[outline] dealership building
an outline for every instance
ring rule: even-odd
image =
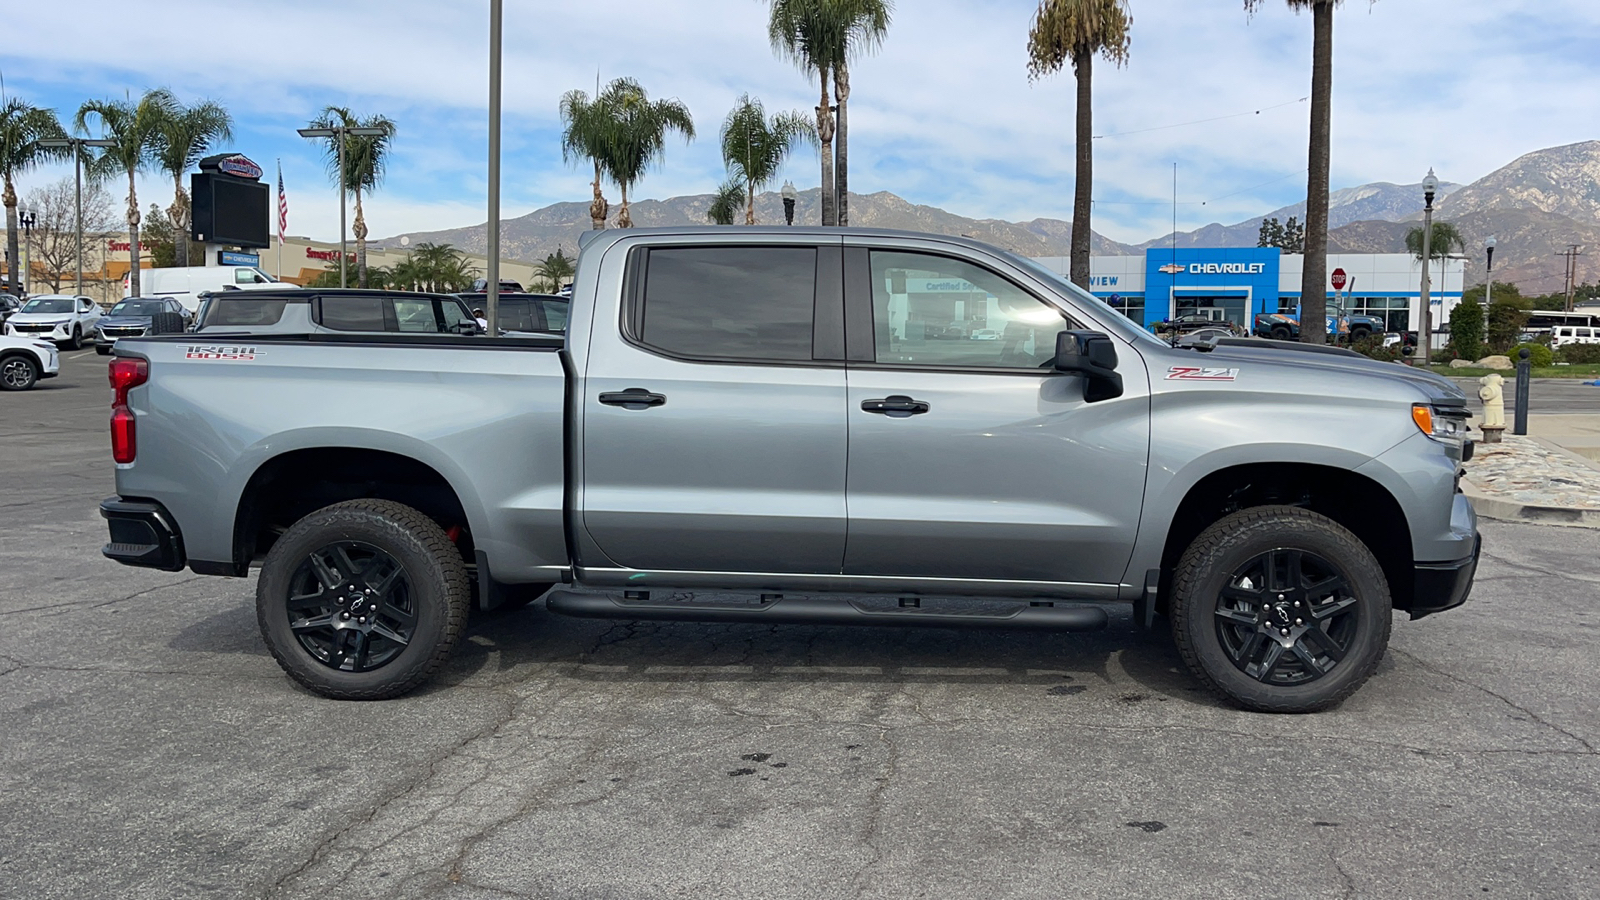
[[[1248,326],[1260,313],[1297,312],[1300,300],[1303,256],[1271,248],[1149,248],[1142,256],[1092,257],[1090,292],[1145,327],[1182,315],[1202,314]],[[1411,254],[1329,254],[1327,296],[1342,303],[1347,311],[1384,319],[1387,331],[1415,331],[1421,324],[1421,264]],[[1463,294],[1464,259],[1449,258],[1434,261],[1430,294],[1434,326],[1446,321]],[[1064,276],[1069,272],[1069,259],[1050,256],[1037,261]]]

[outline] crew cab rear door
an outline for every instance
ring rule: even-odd
[[[841,251],[838,240],[820,237],[810,243],[753,234],[737,244],[682,237],[615,247],[605,257],[608,272],[613,254],[626,254],[620,306],[597,302],[581,396],[581,527],[605,558],[597,561],[579,549],[580,564],[589,578],[626,570],[838,574],[844,557],[846,432]]]
[[[1144,491],[1149,439],[1149,388],[1141,357],[1129,348],[1118,354],[1125,394],[1115,399],[1086,403],[1083,378],[1053,369],[1056,333],[1094,326],[1018,269],[968,250],[928,241],[846,238],[849,458],[846,575],[1116,585],[1123,577],[1136,537]]]

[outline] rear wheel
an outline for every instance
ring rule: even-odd
[[[33,387],[38,380],[39,368],[36,362],[28,356],[19,353],[0,359],[0,390],[15,391],[27,390]]]
[[[1204,531],[1183,555],[1176,570],[1171,605],[1173,635],[1185,663],[1198,678],[1220,696],[1248,709],[1269,712],[1309,712],[1325,709],[1347,698],[1368,679],[1385,653],[1390,632],[1391,600],[1384,572],[1368,548],[1350,532],[1324,516],[1297,507],[1262,506],[1231,514]]]
[[[1287,341],[1292,339],[1292,333],[1290,329],[1284,326],[1275,326],[1270,333],[1270,337],[1275,340]]]
[[[258,620],[265,640],[281,667],[297,682],[315,692],[334,699],[384,699],[399,696],[423,683],[445,665],[465,624],[470,607],[470,584],[460,554],[437,523],[413,508],[391,501],[355,500],[329,506],[300,519],[274,545],[263,566],[257,589]]]

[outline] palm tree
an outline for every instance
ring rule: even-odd
[[[774,50],[792,61],[809,74],[814,71],[819,78],[820,98],[816,111],[816,130],[821,150],[821,212],[823,226],[838,225],[838,218],[833,143],[836,131],[830,100],[830,78],[835,61],[844,57],[847,44],[840,22],[843,17],[830,14],[831,8],[845,0],[771,0],[769,23],[769,39]]]
[[[1432,225],[1428,254],[1429,261],[1446,259],[1452,252],[1465,253],[1464,239],[1457,227],[1451,222],[1435,221]],[[1416,226],[1409,229],[1405,236],[1405,244],[1407,251],[1420,263],[1423,258],[1423,241],[1424,227]],[[1441,263],[1440,278],[1436,285],[1442,283],[1443,275]]]
[[[1042,0],[1029,33],[1028,62],[1030,80],[1058,71],[1067,63],[1072,64],[1077,84],[1076,113],[1076,169],[1070,252],[1070,277],[1073,283],[1087,290],[1090,284],[1091,225],[1093,168],[1092,131],[1092,60],[1098,54],[1119,67],[1128,61],[1131,19],[1124,0]]]
[[[189,266],[188,254],[192,207],[183,185],[183,177],[211,148],[214,142],[232,140],[231,115],[221,105],[208,100],[186,107],[173,98],[167,116],[161,124],[155,154],[158,167],[172,177],[175,191],[174,202],[169,211],[176,233],[182,237],[175,240],[176,266]]]
[[[1310,134],[1304,253],[1301,292],[1301,321],[1322,321],[1326,315],[1327,244],[1331,131],[1332,49],[1333,11],[1343,0],[1285,0],[1293,10],[1311,9],[1313,18],[1313,47]],[[1327,340],[1322,328],[1300,328],[1300,341],[1323,344]],[[1243,0],[1247,14],[1252,14],[1267,0]]]
[[[798,112],[779,113],[769,121],[761,102],[747,94],[740,97],[738,103],[725,120],[720,133],[722,156],[735,181],[742,182],[746,193],[745,225],[755,225],[754,202],[756,191],[774,180],[790,152],[801,143],[816,143],[815,127]]]
[[[746,187],[736,178],[730,178],[720,186],[714,194],[706,215],[709,222],[718,225],[733,225],[741,206],[745,204]]]
[[[548,254],[534,269],[534,275],[549,284],[552,290],[558,290],[575,274],[575,267],[572,259],[565,256],[563,251],[559,247],[554,253]]]
[[[871,51],[881,45],[889,27],[892,4],[889,0],[835,0],[826,7],[841,19],[844,26],[844,38],[840,47],[840,54],[833,62],[833,74],[838,110],[836,150],[837,225],[848,226],[848,103],[851,91],[849,72],[850,56],[863,51]]]
[[[695,129],[688,107],[676,100],[651,101],[643,88],[635,81],[620,79],[611,83],[601,101],[604,112],[611,118],[602,169],[619,187],[622,199],[616,223],[619,228],[632,228],[628,197],[629,189],[641,179],[648,168],[664,151],[666,135],[669,130],[681,133],[687,142],[695,137]]]
[[[310,128],[329,129],[371,128],[381,130],[382,134],[368,136],[344,134],[344,173],[339,173],[339,136],[323,138],[327,169],[337,183],[342,176],[344,189],[353,193],[355,201],[355,218],[353,228],[357,243],[358,286],[367,288],[367,267],[366,240],[368,232],[364,217],[362,193],[375,191],[385,173],[389,152],[396,129],[395,122],[377,113],[362,120],[347,108],[330,106],[325,108],[321,116],[309,123]]]
[[[615,98],[624,85],[637,86],[631,79],[617,79],[611,83],[606,92],[597,91],[592,101],[581,89],[567,92],[560,101],[560,113],[563,124],[562,150],[564,161],[570,164],[578,158],[590,160],[594,166],[593,197],[589,208],[593,230],[603,230],[610,209],[602,191],[602,171],[613,137],[614,117],[607,108],[605,100]]]
[[[141,218],[136,191],[136,175],[150,166],[158,145],[161,125],[171,115],[173,96],[163,89],[150,90],[136,103],[131,100],[87,101],[77,112],[74,125],[78,131],[87,131],[90,116],[97,118],[102,138],[114,142],[88,163],[87,170],[92,178],[102,178],[121,173],[126,173],[129,188],[127,218],[129,229],[129,296],[139,296],[141,253],[139,233]]]
[[[7,268],[11,293],[19,293],[19,260],[17,206],[18,202],[14,181],[18,175],[45,161],[70,157],[70,151],[40,145],[42,139],[61,139],[66,135],[53,110],[40,108],[17,98],[10,98],[0,108],[0,176],[4,182],[3,195],[7,236]]]

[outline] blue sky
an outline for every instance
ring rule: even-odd
[[[387,114],[400,125],[388,178],[367,209],[373,236],[481,223],[485,215],[487,3],[345,0],[226,7],[192,0],[10,4],[0,66],[7,93],[71,114],[81,102],[167,86],[187,101],[207,97],[228,105],[238,122],[233,146],[271,171],[281,157],[291,204],[290,233],[337,239],[337,203],[315,148],[293,133],[327,104]],[[1600,137],[1600,58],[1591,39],[1600,32],[1600,5],[1590,0],[1548,0],[1516,6],[1446,0],[1349,0],[1336,16],[1333,188],[1375,181],[1417,182],[1431,165],[1443,179],[1468,183],[1530,150]],[[1303,198],[1309,83],[1311,20],[1272,0],[1248,21],[1239,0],[1132,0],[1134,36],[1130,65],[1096,71],[1096,230],[1131,243],[1170,230],[1173,162],[1178,163],[1179,228],[1240,220]],[[889,192],[977,218],[1071,218],[1073,81],[1070,71],[1030,85],[1022,53],[1034,0],[899,0],[887,42],[853,69],[851,189]],[[645,198],[708,192],[724,177],[715,132],[739,93],[756,94],[770,110],[814,108],[817,87],[767,46],[762,0],[505,0],[504,212],[508,218],[559,200],[587,201],[586,173],[560,159],[557,102],[562,92],[621,75],[637,77],[655,97],[676,97],[691,107],[701,136],[690,145],[675,141],[639,190]],[[816,155],[805,151],[784,173],[803,189],[818,183]],[[141,204],[170,202],[170,185],[152,176],[141,187]],[[25,176],[20,191],[71,173],[52,167]],[[1162,126],[1255,111],[1263,112],[1181,127]]]

